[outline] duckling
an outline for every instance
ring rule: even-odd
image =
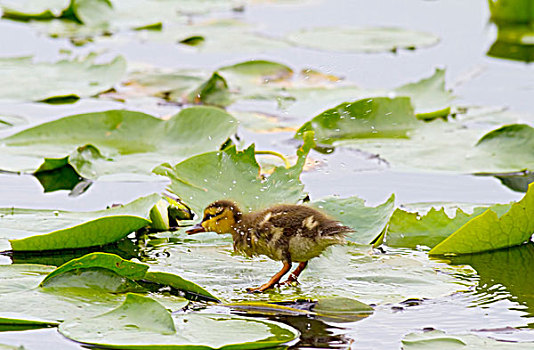
[[[243,213],[235,202],[227,200],[218,200],[205,207],[203,221],[186,232],[190,234],[209,231],[221,234],[228,233],[232,234],[234,251],[241,253],[250,257],[258,255],[264,255],[274,260],[283,262],[283,268],[266,283],[256,288],[248,288],[248,292],[262,292],[278,284],[283,276],[290,270],[293,262],[299,262],[298,266],[281,285],[297,282],[298,277],[306,267],[309,260],[320,255],[330,245],[346,243],[345,237],[352,229],[334,220],[317,210],[305,205],[292,205],[286,204],[278,205],[259,211],[248,213]]]

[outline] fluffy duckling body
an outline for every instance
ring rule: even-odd
[[[303,205],[277,205],[264,210],[244,214],[235,203],[227,200],[219,200],[206,207],[202,222],[187,232],[192,233],[207,231],[232,234],[234,250],[248,256],[265,255],[274,260],[282,261],[284,265],[281,271],[272,277],[270,281],[257,288],[250,288],[249,292],[261,292],[278,284],[280,280],[289,270],[292,262],[299,262],[300,264],[283,284],[295,282],[309,260],[318,256],[330,245],[345,243],[345,235],[353,230],[337,221],[331,219],[316,209]]]

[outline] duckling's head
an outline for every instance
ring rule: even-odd
[[[242,213],[236,203],[228,200],[219,200],[212,203],[205,208],[203,218],[201,223],[186,231],[188,234],[192,234],[200,232],[215,232],[219,234],[228,233],[233,233],[236,224],[241,221]]]

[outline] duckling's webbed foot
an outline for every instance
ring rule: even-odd
[[[299,263],[298,267],[290,274],[286,281],[285,281],[279,284],[282,285],[289,285],[295,283],[299,284],[298,283],[298,278],[299,276],[306,267],[308,263],[307,261],[305,262],[303,262]]]
[[[277,285],[282,277],[290,270],[291,266],[291,262],[289,261],[284,261],[282,269],[276,274],[266,283],[264,284],[259,287],[251,288],[247,288],[247,292],[252,293],[260,293]]]

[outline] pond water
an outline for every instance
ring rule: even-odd
[[[235,12],[230,15],[251,23],[261,23],[261,33],[274,36],[309,26],[396,26],[434,33],[440,37],[440,43],[433,47],[394,53],[336,53],[300,48],[271,49],[263,53],[198,53],[170,44],[140,42],[130,37],[100,41],[76,48],[65,39],[51,39],[37,33],[26,24],[0,20],[0,57],[31,55],[43,60],[57,59],[59,49],[68,49],[78,53],[101,51],[110,56],[121,54],[134,65],[148,64],[164,68],[197,68],[210,69],[250,59],[268,59],[286,63],[296,71],[310,67],[326,73],[342,76],[358,85],[371,88],[391,88],[429,76],[436,67],[445,67],[448,85],[458,97],[457,105],[504,107],[516,113],[534,113],[534,69],[526,63],[489,57],[485,54],[496,38],[496,27],[490,23],[487,0],[441,0],[431,1],[413,0],[332,0],[328,1],[290,1],[280,4],[260,2],[246,7],[244,12]],[[357,253],[350,258],[334,249],[325,256],[312,262],[302,278],[302,291],[307,295],[320,295],[333,284],[337,284],[336,294],[354,297],[363,302],[377,305],[374,314],[355,322],[340,323],[301,316],[274,316],[270,318],[292,325],[302,332],[301,341],[291,347],[297,349],[324,348],[380,349],[400,348],[403,335],[431,327],[452,333],[471,333],[511,341],[534,341],[534,245],[530,244],[512,249],[444,260],[429,259],[424,250],[392,249]],[[337,148],[332,154],[311,153],[310,158],[320,164],[300,177],[313,200],[328,195],[350,196],[357,195],[372,205],[382,203],[394,192],[398,203],[437,202],[475,203],[505,203],[522,198],[523,194],[505,187],[497,178],[441,172],[413,172],[396,170],[365,153]],[[242,288],[261,282],[280,267],[267,259],[249,260],[232,255],[229,240],[209,237],[192,242],[186,241],[183,234],[176,236],[158,235],[135,251],[141,261],[168,269],[209,288],[228,301],[251,300]],[[67,191],[45,193],[36,178],[26,175],[0,174],[0,207],[16,207],[73,210],[98,210],[115,203],[126,203],[143,195],[164,190],[168,182],[116,182],[111,179],[97,180],[81,196],[69,196]],[[28,123],[0,131],[1,138],[27,127],[68,115],[124,107],[161,116],[176,112],[174,106],[146,106],[130,102],[124,104],[108,100],[86,99],[70,105],[49,105],[33,103],[8,103],[0,105],[2,114],[31,115]],[[64,339],[54,328],[0,332],[0,344],[22,345],[27,349],[82,349],[80,345]],[[240,137],[262,149],[294,154],[295,145],[290,132],[264,133],[240,129]],[[372,259],[376,268],[382,262],[391,268],[406,266],[404,261],[395,266],[392,261],[405,259],[414,266],[408,276],[421,294],[410,301],[405,300],[418,293],[404,290],[398,282],[404,272],[374,279],[375,270],[359,267],[362,259]],[[289,299],[298,297],[299,289],[257,297],[264,300]],[[425,274],[432,271],[441,276],[434,282],[424,283]],[[214,266],[194,265],[199,256],[220,265]],[[11,263],[10,257],[0,255],[0,263]],[[205,311],[229,312],[216,306]],[[340,270],[340,266],[351,266],[351,271]],[[195,256],[181,253],[195,251]]]

